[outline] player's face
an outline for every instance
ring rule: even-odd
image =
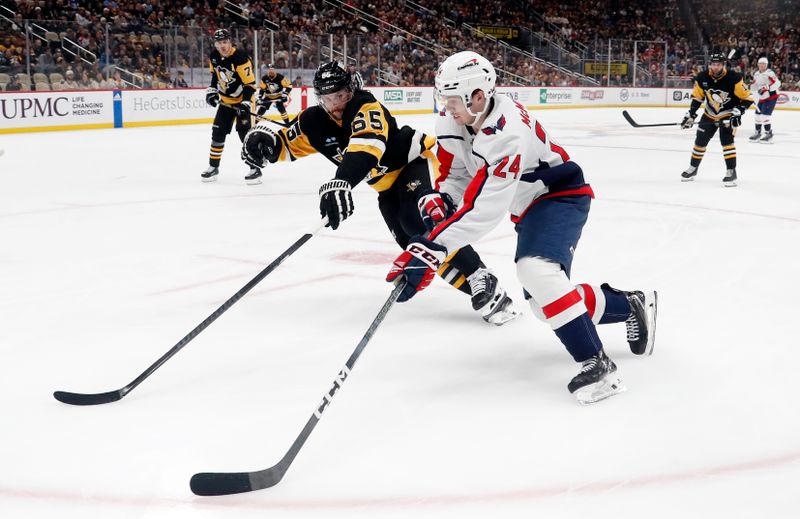
[[[344,110],[347,104],[353,96],[353,92],[347,88],[337,92],[320,96],[319,101],[323,107],[335,120],[340,121],[342,118]]]
[[[222,40],[215,42],[215,47],[223,56],[227,56],[231,51],[232,47],[232,43],[230,39],[225,39],[227,40]]]
[[[270,68],[267,73],[270,78],[271,78],[275,77],[276,73],[276,72],[274,69]]]
[[[462,96],[448,96],[440,98],[440,102],[443,106],[445,111],[449,113],[457,124],[464,126],[474,122],[475,117],[468,112],[463,100]]]
[[[758,66],[759,71],[763,73],[764,72],[765,72],[767,68],[767,64],[765,63],[759,63]]]
[[[712,76],[717,76],[721,74],[724,67],[723,63],[717,62],[713,62],[709,64],[709,70]]]

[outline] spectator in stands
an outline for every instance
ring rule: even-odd
[[[176,88],[190,88],[185,80],[183,71],[178,71],[177,76],[172,85]]]
[[[19,80],[18,76],[16,75],[15,75],[11,77],[11,82],[6,85],[6,91],[19,91],[23,90],[23,87]]]
[[[75,90],[79,88],[77,81],[75,81],[74,72],[72,69],[68,69],[65,74],[65,77],[60,86],[59,90]]]
[[[303,85],[303,80],[301,76],[299,74],[294,80],[292,83],[292,86],[295,87],[302,87]]]
[[[77,82],[79,89],[84,90],[94,90],[99,88],[99,83],[92,79],[91,78],[88,71],[84,70],[81,74],[81,80]]]
[[[113,89],[113,84],[103,76],[103,73],[98,71],[95,76],[95,81],[98,85],[98,89]]]

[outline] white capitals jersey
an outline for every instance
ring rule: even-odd
[[[432,231],[428,237],[452,251],[478,240],[497,226],[507,212],[511,213],[511,221],[518,222],[535,202],[543,198],[557,196],[593,195],[590,186],[585,183],[581,169],[571,161],[566,151],[550,138],[539,122],[521,105],[504,95],[495,95],[493,107],[477,132],[457,124],[449,113],[443,112],[437,117],[436,130],[439,149],[440,173],[437,183],[440,190],[461,201],[458,211]]]
[[[781,84],[775,73],[770,69],[766,69],[764,72],[756,71],[753,76],[753,81],[751,90],[757,93],[757,99],[760,101],[775,99],[777,98]]]

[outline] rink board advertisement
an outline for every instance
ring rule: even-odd
[[[0,93],[0,133],[13,133],[31,131],[108,128],[112,128],[114,121],[112,91],[55,91],[51,92],[8,92]]]
[[[205,89],[189,89],[97,91],[0,92],[0,133],[101,128],[120,128],[140,126],[211,123],[216,110],[205,103]],[[674,88],[572,87],[501,87],[496,88],[498,95],[505,95],[526,107],[533,110],[603,107],[688,107],[691,100],[691,90]],[[432,113],[439,108],[435,103],[433,87],[367,87],[369,91],[395,115]],[[287,107],[289,114],[296,114],[302,109],[317,104],[312,88],[299,87],[292,90]],[[776,109],[800,110],[800,92],[781,92]],[[266,115],[274,119],[280,117],[274,104]]]

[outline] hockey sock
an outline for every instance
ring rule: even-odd
[[[756,124],[755,127],[756,132],[760,133],[761,131],[762,125],[760,124]],[[768,127],[767,130],[768,131],[769,131]],[[769,126],[768,124],[767,126]]]
[[[730,144],[732,145],[723,146],[723,153],[727,169],[735,169],[736,165],[736,153],[735,144]]]
[[[585,311],[581,315],[553,331],[572,356],[576,362],[581,362],[593,356],[602,349],[602,344],[596,330],[594,325]],[[547,312],[547,305],[543,309]]]
[[[691,166],[698,167],[703,159],[705,151],[706,151],[706,147],[699,147],[695,145],[692,152],[690,163]]]
[[[214,167],[218,167],[220,163],[222,154],[224,147],[224,142],[222,143],[212,141],[210,148],[209,162],[210,166]]]
[[[464,293],[471,296],[471,290],[466,278],[462,273],[448,262],[444,262],[438,270],[437,272],[439,276],[452,286]]]
[[[599,287],[586,284],[580,284],[576,288],[581,295],[588,312],[588,314],[594,324],[608,324],[612,323],[623,322],[630,316],[631,310],[628,300],[624,292],[614,289],[607,284],[604,284]]]
[[[766,132],[771,132],[771,124],[766,124],[764,127]]]

